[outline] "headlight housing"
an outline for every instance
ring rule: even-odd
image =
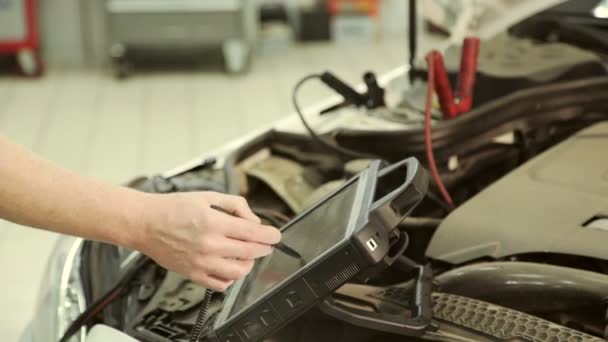
[[[30,327],[32,342],[57,341],[70,324],[85,309],[86,305],[80,273],[81,248],[83,243],[82,239],[70,237],[60,237],[57,242],[51,254],[41,286],[35,310],[35,315]],[[86,329],[84,328],[72,338],[70,342],[81,342],[85,340]]]

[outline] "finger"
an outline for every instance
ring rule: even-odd
[[[240,196],[229,195],[220,193],[213,193],[211,201],[213,204],[217,205],[231,214],[242,218],[248,220],[259,223],[261,222],[260,218],[255,215],[249,206],[245,198]]]
[[[247,259],[245,260],[229,258],[224,258],[224,260],[226,260],[230,263],[236,264],[238,268],[240,268],[244,274],[240,277],[242,278],[250,273],[253,268],[255,264],[255,260],[251,259]]]
[[[279,230],[270,226],[258,224],[242,219],[225,215],[224,215],[218,223],[220,228],[225,236],[234,239],[249,242],[255,242],[268,245],[273,245],[277,243],[281,240],[281,234]]]
[[[228,287],[235,282],[232,280],[228,280],[222,279],[212,275],[206,274],[202,274],[198,276],[191,280],[197,284],[206,288],[212,289],[217,292],[224,292]]]
[[[214,243],[213,252],[221,257],[242,259],[245,260],[250,260],[266,256],[272,253],[272,247],[268,245],[255,242],[249,242],[223,237],[215,240]]]
[[[209,261],[208,270],[208,274],[220,279],[233,280],[237,280],[247,275],[250,271],[254,264],[253,260],[239,260],[223,258],[218,258]]]

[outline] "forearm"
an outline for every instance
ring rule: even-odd
[[[202,285],[222,292],[235,280],[240,278],[250,271],[254,264],[253,260],[271,253],[273,245],[280,241],[281,235],[277,229],[262,224],[243,198],[214,192],[202,192],[167,194],[148,194],[122,187],[105,184],[79,176],[37,156],[23,148],[0,137],[0,217],[24,225],[116,244],[141,251],[162,266],[179,273]],[[217,206],[224,210],[217,210],[212,207]]]
[[[132,246],[139,237],[145,224],[141,214],[152,196],[129,189],[99,182],[82,177],[38,157],[26,149],[0,137],[0,217],[20,224],[66,234],[128,246]]]

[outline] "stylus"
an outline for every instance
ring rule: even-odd
[[[302,256],[295,250],[282,242],[278,243],[272,246],[287,255],[292,257],[298,259],[305,264],[306,263]],[[224,209],[220,207],[215,205],[211,205],[211,209],[212,208],[228,215],[232,215],[231,213]]]
[[[301,255],[295,250],[282,242],[277,243],[273,246],[278,250],[294,258],[295,258],[299,259],[305,263],[305,261]]]

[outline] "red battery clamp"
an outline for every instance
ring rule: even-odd
[[[463,113],[467,112],[471,109],[473,101],[473,93],[475,82],[477,68],[477,64],[480,42],[479,38],[473,37],[469,37],[464,40],[461,56],[461,61],[458,79],[458,85],[453,94],[451,86],[446,70],[443,58],[440,52],[436,51],[431,51],[431,58],[434,68],[434,79],[435,87],[444,119],[451,119],[458,116]]]

